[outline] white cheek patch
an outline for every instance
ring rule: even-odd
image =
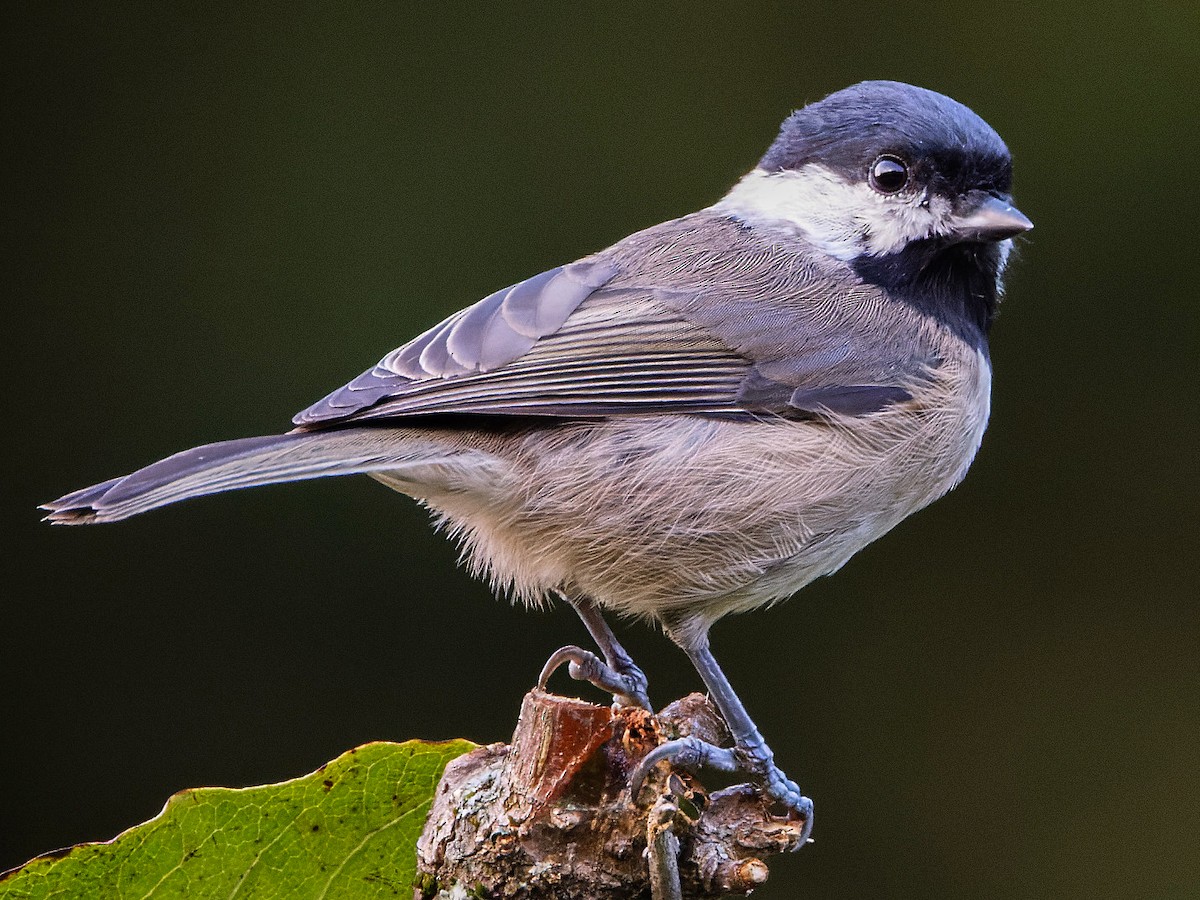
[[[920,197],[881,195],[865,182],[850,183],[822,166],[812,164],[799,170],[770,173],[760,169],[750,172],[712,209],[750,223],[771,223],[801,230],[816,244],[831,255],[843,260],[850,260],[862,255],[884,255],[900,251],[910,242],[937,234],[950,213],[948,203],[940,198],[931,198],[928,205],[922,205]]]

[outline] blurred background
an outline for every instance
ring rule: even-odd
[[[789,110],[862,78],[900,78],[950,94],[986,117],[1015,151],[1018,205],[1038,224],[1016,259],[994,341],[994,416],[979,459],[963,486],[786,606],[720,623],[713,645],[786,769],[817,802],[816,845],[775,865],[759,897],[1200,897],[1195,819],[1200,796],[1200,612],[1197,607],[1197,183],[1200,5],[1182,2],[1141,4],[848,7],[844,4],[625,7],[338,4],[27,4],[4,15],[4,80],[4,587],[0,610],[0,869],[72,842],[103,839],[156,814],[170,793],[195,785],[250,785],[298,776],[365,740],[419,737],[503,741],[546,655],[586,636],[572,614],[514,611],[455,568],[456,553],[414,504],[364,477],[278,487],[196,501],[111,527],[68,530],[39,525],[36,504],[199,443],[287,429],[289,417],[443,316],[497,288],[714,201],[759,158]],[[661,703],[699,686],[684,657],[655,632],[620,629]]]

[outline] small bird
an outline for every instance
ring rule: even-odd
[[[187,498],[269,483],[363,472],[424,504],[463,546],[470,569],[526,605],[562,598],[578,612],[602,654],[571,646],[552,654],[539,685],[560,665],[625,702],[650,708],[646,677],[613,635],[601,611],[655,621],[689,656],[731,730],[732,749],[685,738],[659,745],[634,773],[635,788],[659,761],[745,773],[804,822],[805,841],[812,827],[813,804],[785,774],[710,651],[709,629],[718,618],[774,604],[846,563],[853,554],[958,484],[976,454],[989,417],[991,371],[988,340],[1013,239],[1033,226],[1011,203],[1011,154],[995,131],[966,106],[936,92],[896,82],[870,80],[839,91],[790,115],[761,161],[715,205],[631,235],[604,250],[507,287],[449,317],[295,417],[289,433],[204,445],[49,503],[49,521],[64,524],[112,522]]]

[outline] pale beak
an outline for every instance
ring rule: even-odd
[[[971,191],[959,205],[962,211],[954,216],[951,233],[958,240],[968,242],[994,242],[1004,240],[1026,232],[1034,227],[1032,221],[1017,209],[1008,201],[982,191]]]

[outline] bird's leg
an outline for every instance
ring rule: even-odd
[[[538,681],[538,687],[543,690],[552,673],[565,663],[569,664],[568,671],[574,679],[586,681],[614,695],[614,701],[622,705],[640,707],[652,711],[647,692],[647,678],[621,645],[593,600],[585,597],[578,598],[562,595],[578,614],[604,656],[603,660],[591,652],[572,645],[561,648],[552,655],[544,667]]]
[[[707,687],[711,698],[723,715],[735,743],[734,748],[721,748],[695,738],[686,738],[667,742],[657,747],[641,761],[630,780],[635,800],[645,777],[658,762],[666,760],[686,769],[713,768],[728,772],[744,772],[758,782],[767,796],[779,802],[805,821],[799,847],[807,843],[813,825],[813,803],[775,764],[773,754],[722,671],[710,649],[707,629],[673,629],[668,632],[690,658]]]

